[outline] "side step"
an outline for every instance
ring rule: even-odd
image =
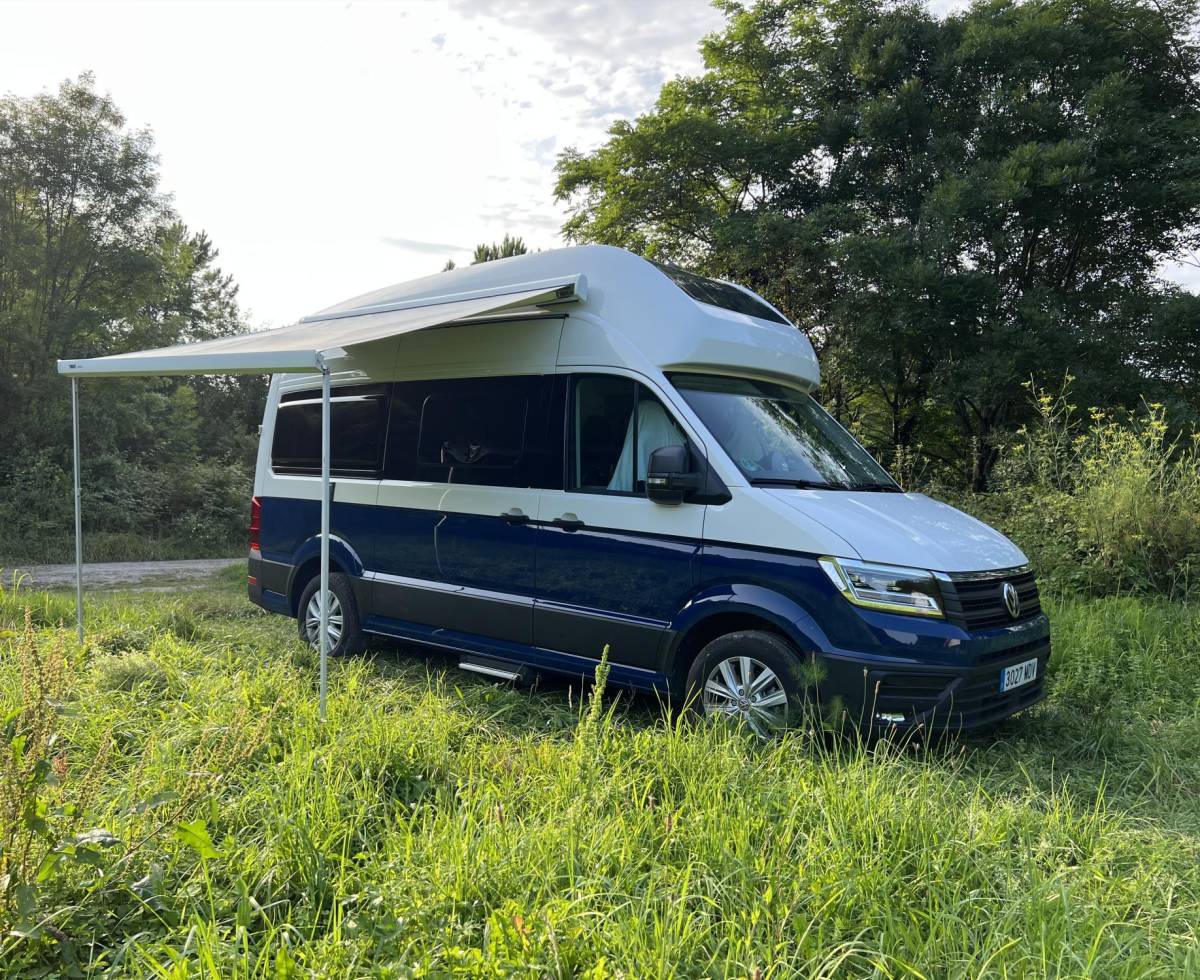
[[[458,665],[460,669],[467,670],[499,680],[510,682],[524,682],[530,679],[532,674],[529,668],[506,661],[480,655],[465,655],[460,658]]]

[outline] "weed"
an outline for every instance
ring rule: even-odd
[[[1097,594],[1130,593],[1185,598],[1200,587],[1200,434],[1172,437],[1163,406],[1149,403],[1142,412],[1121,418],[1094,409],[1085,421],[1070,400],[1069,382],[1057,393],[1033,389],[1036,423],[1022,429],[1004,450],[997,470],[998,492],[962,500],[963,507],[1006,530],[1033,557],[1041,575],[1062,587]]]

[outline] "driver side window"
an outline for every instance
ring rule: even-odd
[[[633,495],[644,493],[647,464],[652,451],[667,445],[688,445],[688,439],[660,401],[642,385],[630,379],[606,375],[581,375],[574,379],[569,434],[570,490]]]

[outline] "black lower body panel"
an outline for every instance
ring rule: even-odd
[[[977,730],[991,726],[1040,701],[1045,696],[1045,674],[1050,655],[1050,643],[1048,637],[1009,650],[985,663],[961,668],[951,668],[940,665],[922,669],[910,666],[868,670],[861,727],[886,728],[947,732]],[[1037,659],[1036,677],[1010,690],[1000,690],[1004,669]]]

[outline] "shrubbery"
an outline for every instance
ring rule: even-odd
[[[86,561],[219,557],[235,554],[245,541],[252,484],[246,467],[237,459],[199,459],[161,464],[154,461],[124,459],[113,452],[84,461],[82,494],[84,555]],[[74,556],[71,477],[53,462],[49,449],[18,458],[11,467],[17,478],[0,500],[0,562],[66,562]]]
[[[1200,591],[1200,435],[1172,435],[1164,407],[1155,403],[1125,417],[1094,409],[1085,420],[1070,400],[1069,383],[1057,394],[1035,389],[1036,421],[1018,432],[1003,449],[994,492],[959,501],[967,509],[1009,533],[1034,561],[1044,578],[1062,587],[1097,594],[1159,594],[1180,599]]]

